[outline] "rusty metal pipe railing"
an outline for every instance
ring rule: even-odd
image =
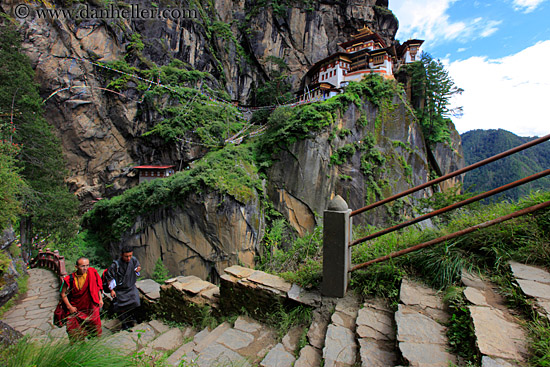
[[[541,178],[550,174],[550,168],[537,174],[532,175],[500,187],[475,196],[473,197],[426,214],[421,216],[377,232],[352,242],[348,245],[351,247],[361,243],[381,236],[394,231],[411,225],[444,213],[461,207],[476,201],[478,201],[493,195],[504,191]]]
[[[550,206],[550,201],[546,201],[546,202],[503,216],[457,232],[420,244],[398,251],[394,252],[382,257],[360,264],[354,266],[349,269],[349,272],[363,268],[375,263],[376,263],[407,254],[411,252],[443,242],[478,230],[484,228],[512,219],[519,216],[525,215]]]
[[[361,213],[385,204],[392,201],[438,183],[459,175],[479,167],[500,159],[548,140],[550,140],[550,134],[547,135],[501,153],[466,167],[420,185],[372,204],[359,209],[355,210],[350,213],[350,216],[354,216]]]

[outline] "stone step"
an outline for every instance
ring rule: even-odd
[[[287,356],[280,352],[280,347],[273,352],[277,343],[275,330],[246,316],[239,316],[233,325],[227,322],[221,324],[213,330],[206,329],[196,334],[193,340],[181,345],[166,361],[168,365],[177,366],[181,363],[194,363],[199,367],[216,365],[249,366],[261,364],[263,366],[286,366],[281,363],[291,358],[294,363],[294,357],[289,351]],[[283,339],[281,352],[286,351],[285,343],[290,348],[297,343],[295,336],[290,334]]]
[[[497,287],[492,283],[482,279],[476,275],[463,272],[462,277],[462,282],[465,286],[464,295],[471,305],[468,306],[474,327],[477,347],[482,355],[482,367],[503,366],[517,366],[527,360],[527,350],[526,333],[520,325],[518,320],[506,306],[505,299],[496,292]]]
[[[395,366],[399,358],[399,354],[395,349],[395,325],[392,312],[386,303],[377,299],[367,300],[363,305],[363,308],[359,309],[356,324],[356,333],[360,350],[361,366],[382,367]]]
[[[325,367],[343,367],[352,366],[356,363],[358,346],[355,337],[356,321],[359,309],[359,301],[353,292],[348,292],[345,297],[338,300],[336,304],[335,311],[331,317],[331,322],[327,328],[324,345],[322,352]]]
[[[509,264],[513,275],[522,291],[525,295],[534,299],[534,304],[535,310],[540,316],[550,320],[550,272],[542,268],[530,265],[526,265],[515,262],[510,262]]]
[[[448,341],[446,335],[447,328],[443,325],[449,318],[440,296],[432,289],[407,279],[403,279],[400,290],[400,302],[395,317],[397,332],[397,339],[399,350],[404,360],[411,366],[447,367],[452,363],[457,363],[456,357],[448,352]]]

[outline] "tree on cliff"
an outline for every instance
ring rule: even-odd
[[[10,143],[18,145],[18,150],[15,157],[11,156],[12,164],[2,164],[3,174],[9,174],[13,181],[17,171],[26,184],[18,184],[17,194],[22,204],[22,208],[20,228],[23,242],[37,234],[52,234],[60,240],[67,240],[73,236],[77,227],[76,218],[78,202],[65,185],[66,170],[59,139],[54,135],[52,128],[43,117],[42,100],[38,92],[38,87],[34,81],[34,73],[29,60],[21,51],[20,35],[15,27],[5,20],[0,29],[0,126],[10,131]]]
[[[421,56],[421,60],[410,65],[411,85],[413,100],[421,101],[415,107],[417,116],[428,144],[432,145],[435,143],[445,141],[449,136],[449,131],[448,126],[450,121],[449,117],[456,111],[449,109],[450,98],[454,95],[462,93],[462,89],[457,87],[440,60],[435,60],[428,54],[423,52]]]

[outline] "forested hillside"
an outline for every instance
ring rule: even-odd
[[[550,142],[545,142],[516,154],[467,173],[464,180],[464,186],[467,190],[481,192],[493,189],[544,170],[550,168]],[[521,137],[505,130],[499,129],[497,130],[472,130],[461,135],[465,161],[469,165],[532,140],[537,137]],[[496,201],[504,198],[515,199],[528,194],[531,190],[546,189],[550,188],[550,177],[545,177],[497,195]]]

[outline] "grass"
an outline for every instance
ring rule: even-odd
[[[87,367],[106,367],[139,366],[139,364],[135,364],[133,360],[121,354],[101,339],[97,339],[90,341],[71,344],[66,341],[52,341],[41,343],[32,341],[26,337],[21,339],[18,343],[3,350],[0,354],[0,364],[9,367],[31,366],[36,367],[65,367],[69,365]]]

